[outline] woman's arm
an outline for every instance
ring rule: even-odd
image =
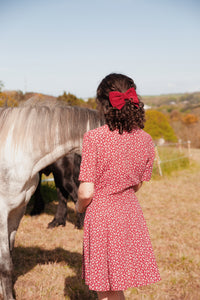
[[[80,213],[83,213],[92,200],[93,196],[94,188],[94,183],[90,182],[81,182],[78,191],[78,200],[76,204],[76,211]]]

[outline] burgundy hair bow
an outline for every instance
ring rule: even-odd
[[[126,103],[125,100],[128,100],[132,102],[135,106],[139,107],[139,101],[136,92],[134,88],[130,88],[124,93],[122,93],[118,91],[111,91],[109,94],[109,99],[112,106],[120,110],[125,104]]]

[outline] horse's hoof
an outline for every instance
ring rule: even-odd
[[[64,226],[63,227],[67,224],[66,223],[65,221],[60,221],[54,218],[50,223],[49,223],[47,228],[50,229],[60,226]]]
[[[77,222],[76,221],[75,228],[80,229],[82,229],[83,228],[83,224],[81,222]]]

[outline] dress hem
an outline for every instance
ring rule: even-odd
[[[154,281],[151,281],[147,283],[140,284],[134,285],[131,284],[131,285],[124,286],[120,288],[118,287],[119,288],[108,289],[110,288],[104,289],[98,289],[94,287],[92,287],[94,288],[90,287],[90,285],[86,283],[87,282],[83,279],[84,280],[86,285],[88,286],[89,290],[96,291],[96,292],[111,291],[124,291],[130,288],[135,288],[139,287],[146,286],[153,284],[154,284],[161,281],[161,278]]]

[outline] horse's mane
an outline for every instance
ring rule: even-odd
[[[25,101],[20,103],[19,105],[22,106],[46,106],[51,107],[63,105],[61,106],[67,106],[67,103],[61,100],[57,100],[57,98],[53,97],[50,98],[48,95],[48,97],[44,96],[42,97],[38,95],[35,95],[29,98]]]
[[[31,105],[8,108],[0,108],[0,150],[6,152],[11,146],[13,155],[23,148],[23,151],[28,153],[34,151],[44,155],[51,152],[57,146],[65,144],[70,141],[71,145],[71,148],[79,147],[81,146],[83,134],[90,129],[96,128],[101,125],[99,114],[96,110],[60,104],[58,102],[51,106],[46,101],[46,104],[40,105]]]

